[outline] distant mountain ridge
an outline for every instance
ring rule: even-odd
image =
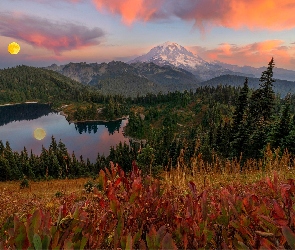
[[[233,71],[238,71],[247,74],[251,74],[255,76],[256,77],[260,77],[262,72],[266,70],[266,67],[261,67],[257,68],[249,66],[241,66],[229,64],[218,61],[214,61],[213,63],[217,65],[219,65],[223,67]],[[274,74],[274,78],[282,80],[293,81],[295,81],[295,71],[293,70],[289,70],[281,68],[276,67],[275,66],[273,70]]]
[[[86,85],[90,85],[96,87],[102,91],[100,92],[109,94],[113,93],[128,95],[128,91],[133,91],[137,94],[157,93],[160,92],[166,93],[169,91],[182,91],[186,89],[195,89],[199,86],[198,84],[201,80],[195,77],[192,73],[174,66],[164,65],[166,66],[160,66],[153,63],[135,63],[129,64],[118,61],[114,61],[107,63],[92,63],[88,64],[84,62],[78,63],[71,63],[59,66],[55,64],[45,68],[46,69],[55,71],[72,79],[80,82]]]
[[[218,76],[227,74],[232,75],[238,75],[250,77],[254,77],[254,75],[252,74],[237,72],[227,69],[218,64],[206,62],[205,60],[189,51],[182,46],[176,43],[172,42],[164,42],[166,43],[157,46],[151,49],[148,53],[138,57],[128,62],[130,64],[138,62],[152,62],[156,64],[161,66],[168,65],[176,67],[181,68],[190,72],[195,75],[197,79],[204,81]]]
[[[245,77],[241,76],[231,75],[223,75],[200,83],[201,86],[211,86],[216,87],[219,85],[228,85],[238,87],[242,87],[245,81]],[[295,82],[291,81],[276,79],[276,80],[273,84],[273,89],[275,93],[279,93],[281,98],[284,98],[288,93],[293,94],[295,94]],[[258,89],[261,82],[258,80],[261,78],[248,78],[248,84],[249,88],[256,89]]]

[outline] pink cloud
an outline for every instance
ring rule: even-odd
[[[99,28],[95,28],[91,29],[85,26],[68,23],[55,23],[49,20],[20,14],[0,14],[0,36],[8,37],[23,41],[29,44],[38,47],[42,47],[54,51],[57,56],[63,51],[72,50],[99,44],[99,39],[104,37],[105,33]]]
[[[151,0],[147,1],[143,0],[124,0],[126,1],[118,0],[107,1],[105,0],[93,0],[93,2],[98,10],[100,11],[105,10],[109,11],[112,13],[117,14],[121,14],[124,23],[129,25],[133,22],[137,20],[140,20],[147,21],[153,18],[152,17],[158,10],[161,7],[163,0]]]
[[[278,40],[268,40],[266,41],[260,42],[239,46],[232,44],[225,43],[221,44],[217,47],[212,49],[206,49],[206,48],[197,46],[188,48],[194,53],[198,55],[206,60],[216,60],[231,64],[235,64],[241,66],[247,65],[254,66],[263,66],[269,61],[271,57],[274,57],[277,67],[286,68],[290,68],[290,65],[294,64],[295,54],[295,46],[291,44],[288,46],[284,46],[284,41]]]

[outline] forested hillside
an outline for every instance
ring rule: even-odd
[[[70,101],[82,101],[87,99],[87,93],[91,92],[90,88],[83,85],[73,80],[58,73],[44,69],[26,66],[23,65],[12,68],[4,69],[0,70],[0,104],[9,103],[16,103],[28,101],[38,101],[43,103],[54,102],[54,103]]]
[[[242,87],[245,79],[245,77],[236,75],[224,75],[217,77],[204,82],[200,83],[201,86],[215,86],[215,87],[219,85],[229,85],[238,87]],[[280,97],[283,98],[289,93],[293,94],[295,93],[295,79],[293,79],[294,81],[289,81],[285,80],[275,79],[275,81],[273,84],[273,89],[276,94],[280,94]],[[258,89],[260,83],[259,78],[255,78],[252,77],[248,78],[249,82],[249,88],[254,89]]]

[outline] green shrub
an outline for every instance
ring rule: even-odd
[[[29,188],[29,182],[25,177],[20,183],[20,189]]]
[[[84,184],[84,188],[87,193],[93,192],[94,186],[93,182],[89,180],[90,181],[88,181]]]
[[[58,191],[55,193],[55,197],[58,198],[62,197],[64,194],[62,192]]]

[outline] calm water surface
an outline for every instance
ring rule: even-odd
[[[0,107],[0,139],[4,143],[8,140],[12,149],[12,150],[20,152],[25,146],[29,153],[32,148],[33,153],[39,155],[41,152],[42,145],[46,148],[48,148],[51,142],[51,136],[54,136],[57,142],[60,140],[65,144],[70,154],[74,151],[77,158],[82,154],[84,159],[89,158],[91,162],[95,161],[98,152],[107,156],[109,153],[110,146],[114,146],[120,142],[129,144],[129,140],[125,138],[122,132],[128,121],[126,120],[122,120],[114,122],[109,122],[105,123],[101,122],[89,122],[74,124],[75,123],[69,124],[65,117],[57,113],[51,111],[48,105],[36,104],[21,104],[17,105]],[[46,134],[45,138],[41,140],[34,139],[34,129],[41,128],[45,130]]]

